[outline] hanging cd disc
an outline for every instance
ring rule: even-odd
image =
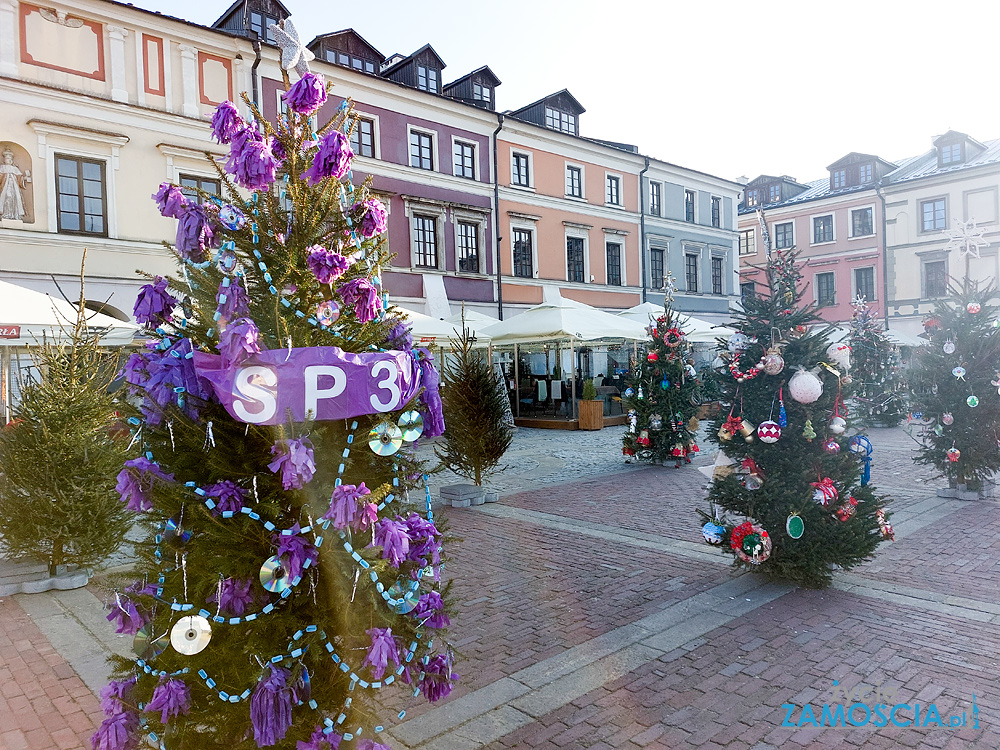
[[[164,529],[162,533],[163,543],[170,548],[177,549],[183,548],[191,538],[192,533],[181,528],[176,520],[172,518],[166,521]]]
[[[146,625],[138,630],[134,637],[133,644],[133,651],[142,659],[148,662],[161,654],[167,645],[168,639],[165,633],[153,638],[151,625]]]
[[[182,617],[172,628],[170,635],[170,642],[173,648],[182,655],[194,655],[205,649],[211,639],[212,633],[211,626],[208,620],[200,615]]]
[[[398,600],[393,610],[399,614],[407,614],[416,608],[419,602],[419,584],[412,581],[406,581],[401,579],[396,581],[388,590],[390,597],[395,600]]]
[[[272,556],[265,561],[260,570],[259,578],[263,587],[267,590],[274,593],[280,593],[290,586],[290,580],[287,573],[278,556]]]
[[[369,447],[377,454],[383,456],[390,456],[396,454],[403,443],[403,434],[399,427],[389,422],[383,422],[371,430],[369,434]]]
[[[324,326],[332,326],[339,318],[341,313],[339,305],[334,300],[325,300],[318,305],[315,314],[318,322]]]
[[[407,411],[400,415],[398,422],[398,426],[402,433],[402,439],[407,442],[412,442],[418,439],[421,435],[424,429],[424,421],[422,415],[416,410]]]

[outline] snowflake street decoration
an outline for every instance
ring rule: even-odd
[[[290,19],[285,19],[282,27],[275,24],[269,26],[281,50],[281,67],[286,71],[295,68],[300,77],[310,72],[308,63],[315,59],[315,55],[301,43],[298,33]]]
[[[974,218],[964,222],[955,218],[953,230],[945,230],[944,234],[950,239],[944,249],[948,250],[959,249],[961,258],[970,255],[976,258],[980,258],[981,249],[988,246],[989,242],[984,238],[985,228],[977,228]]]
[[[860,311],[864,309],[867,305],[867,301],[864,295],[859,293],[854,299],[851,304],[856,310]]]

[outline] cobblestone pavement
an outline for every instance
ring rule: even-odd
[[[685,468],[626,465],[620,453],[620,427],[589,433],[519,429],[506,461],[513,467],[494,481],[502,502],[465,509],[439,508],[454,537],[445,575],[453,581],[452,636],[459,649],[459,684],[448,700],[433,705],[398,693],[387,699],[387,716],[405,708],[405,720],[390,727],[386,740],[396,750],[639,748],[915,747],[920,748],[1000,747],[1000,692],[996,678],[1000,640],[1000,545],[989,532],[1000,520],[1000,504],[992,500],[966,502],[935,497],[942,482],[911,461],[912,440],[901,429],[869,431],[875,447],[873,482],[891,496],[898,541],[882,546],[874,559],[848,572],[839,571],[830,590],[803,590],[733,573],[726,556],[702,543],[695,508],[703,503],[705,478],[696,468],[713,462],[712,446]],[[122,645],[96,635],[103,615],[94,596],[66,593],[15,597],[0,605],[0,710],[0,748],[80,748],[100,717],[91,689],[103,682],[99,658]],[[851,716],[863,726],[814,727],[802,720],[805,704],[821,719],[822,704],[849,706],[853,701],[832,694],[834,681],[857,694],[876,686],[907,705],[896,718],[913,721],[915,704],[921,705],[921,726],[874,726],[857,707]],[[946,729],[926,722],[931,705],[942,719],[965,716],[965,725]],[[58,690],[64,697],[57,717],[49,716]],[[60,630],[62,618],[77,622],[71,636]],[[459,480],[437,474],[436,487]]]

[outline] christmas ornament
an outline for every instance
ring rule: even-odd
[[[727,347],[730,353],[736,354],[748,348],[751,339],[741,332],[736,332],[730,336],[727,343]]]
[[[629,410],[628,415],[629,422],[628,433],[635,433],[637,428],[637,412],[634,410]]]
[[[870,471],[872,460],[873,447],[868,437],[861,435],[856,435],[851,438],[848,445],[849,450],[856,455],[861,456],[864,463],[861,479],[861,485],[867,485],[870,480]]]
[[[944,432],[944,428],[941,424],[937,424],[933,429],[934,434],[939,437],[943,436]]]
[[[841,384],[844,386],[850,386],[853,382],[853,378],[848,374],[846,374],[841,377]]]
[[[814,488],[813,500],[824,507],[832,504],[839,498],[839,492],[830,477],[825,477],[818,481],[810,483],[810,486]]]
[[[825,452],[832,454],[836,454],[840,452],[840,446],[835,438],[831,437],[825,442],[822,447]]]
[[[720,429],[719,434],[720,439],[725,440],[729,440],[742,429],[743,421],[740,417],[734,417],[730,411],[730,414]]]
[[[954,418],[952,413],[944,413],[942,416],[942,420],[943,424],[949,426],[953,424]]]
[[[371,450],[376,454],[382,456],[388,456],[393,455],[398,452],[403,442],[403,438],[402,431],[394,424],[390,422],[383,422],[370,430],[368,443]]]
[[[659,357],[657,351],[650,351],[647,355],[647,362],[654,362],[658,361]]]
[[[757,433],[760,440],[765,443],[771,444],[777,442],[781,434],[781,428],[779,424],[773,421],[768,420],[760,424],[757,429]]]
[[[317,306],[315,315],[317,320],[321,325],[329,327],[336,323],[340,316],[340,307],[334,300],[325,300]]]
[[[641,384],[638,389],[637,395],[637,399],[639,400],[643,400],[644,399],[644,395],[643,390]]]
[[[763,365],[763,369],[766,374],[774,376],[780,374],[784,368],[784,360],[776,347],[771,347],[762,359]]]
[[[240,229],[246,221],[246,216],[238,209],[230,204],[226,204],[219,209],[218,217],[221,224],[228,229],[232,231],[236,231]]]
[[[979,402],[978,397],[974,395],[970,395],[967,399],[967,404],[970,408],[974,408],[978,406]]]
[[[786,518],[786,532],[791,539],[799,539],[803,536],[805,527],[804,525],[804,521],[797,512],[793,512]]]
[[[943,348],[944,353],[949,355],[955,353],[956,349],[954,342],[949,339],[944,343]]]
[[[625,389],[624,394],[625,397],[630,398],[634,396],[635,394],[635,390],[631,387],[629,387]]]
[[[789,330],[788,335],[791,338],[800,338],[808,333],[808,326],[801,324],[794,326]]]
[[[763,480],[761,476],[756,474],[748,474],[743,481],[743,486],[750,491],[755,491],[759,489],[763,486]]]
[[[841,370],[845,372],[850,369],[851,365],[850,356],[851,352],[851,348],[847,343],[840,342],[829,345],[826,351],[827,358],[837,366]]]
[[[671,450],[671,456],[678,459],[683,458],[685,454],[685,450],[683,444],[678,442],[673,447]],[[679,461],[678,466],[679,468]]]
[[[815,432],[811,423],[811,419],[807,419],[803,431],[802,436],[806,441],[810,442],[817,437],[817,433]]]
[[[823,384],[820,378],[812,372],[800,368],[790,379],[788,385],[791,397],[799,403],[807,404],[815,402],[822,395],[823,389]]]
[[[991,381],[991,386],[997,387],[998,391],[998,395],[1000,395],[1000,370],[996,374],[996,379]]]
[[[962,380],[966,374],[966,369],[960,366],[956,366],[958,367],[953,368],[952,372],[953,376],[960,380]]]
[[[755,491],[761,488],[764,483],[764,477],[763,473],[752,458],[748,456],[741,463],[740,473],[744,476],[742,483],[745,488],[750,491]]]
[[[876,519],[880,528],[883,538],[890,541],[894,541],[894,533],[892,525],[887,520],[885,512],[883,508],[878,508],[876,511]]]
[[[947,458],[949,462],[955,463],[959,460],[961,455],[961,451],[955,447],[953,442],[953,446],[946,451]]]
[[[644,429],[640,432],[639,436],[636,440],[637,444],[644,447],[649,447],[650,445],[649,431]]]
[[[668,328],[664,333],[662,339],[665,345],[670,348],[678,347],[682,340],[683,334],[678,328]]]
[[[778,423],[781,428],[787,427],[787,416],[783,400],[783,388],[779,390],[779,397],[778,401],[779,405],[779,412]]]
[[[696,416],[692,416],[688,421],[687,426],[687,430],[691,433],[697,432],[700,426],[700,422]]]
[[[414,442],[422,435],[424,428],[424,419],[420,412],[415,410],[410,410],[401,414],[398,422],[398,426],[402,434],[402,439],[406,442]]]
[[[841,416],[834,416],[831,420],[828,426],[829,432],[835,435],[840,435],[844,433],[846,429],[846,422]]]
[[[767,532],[760,526],[747,521],[734,528],[730,535],[730,544],[739,559],[744,562],[756,565],[766,561],[771,554],[772,544]]]
[[[729,366],[730,374],[740,383],[751,380],[761,373],[762,369],[762,365],[761,361],[742,372],[739,368],[738,358],[734,358],[733,362]]]
[[[660,386],[662,390],[668,390],[670,386],[670,381],[665,378],[661,381]]]
[[[714,522],[708,521],[702,528],[702,533],[706,542],[712,545],[721,545],[724,539],[726,528]]]
[[[743,419],[738,433],[743,436],[746,443],[752,443],[754,440],[753,434],[755,429],[753,425],[747,419]]]
[[[652,414],[650,417],[650,429],[656,431],[660,430],[662,427],[662,418],[660,414]]]
[[[981,310],[981,304],[977,302],[971,302],[967,304],[967,312],[970,314],[978,314]]]
[[[835,514],[840,521],[845,522],[856,514],[858,501],[853,496],[849,496],[847,500],[836,509]]]
[[[209,621],[203,616],[198,615],[183,617],[175,623],[171,630],[170,637],[171,646],[179,653],[183,655],[194,655],[199,653],[207,647],[212,635],[212,631]]]

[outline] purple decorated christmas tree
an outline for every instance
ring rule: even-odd
[[[352,185],[349,133],[355,118],[344,106],[316,133],[309,118],[327,102],[327,84],[301,67],[294,83],[285,78],[288,112],[276,124],[265,121],[247,99],[248,119],[229,101],[220,106],[212,122],[213,135],[231,150],[220,176],[223,195],[188,199],[175,185],[163,184],[153,196],[163,215],[177,219],[177,275],[152,279],[136,303],[136,316],[149,330],[151,342],[130,358],[124,372],[132,413],[132,453],[117,479],[122,501],[149,525],[134,579],[108,596],[109,622],[134,639],[135,658],[113,658],[114,678],[102,697],[107,719],[92,739],[95,750],[136,748],[145,735],[164,748],[380,748],[376,693],[398,687],[434,701],[447,695],[456,676],[443,628],[449,624],[440,573],[443,554],[421,468],[413,457],[413,441],[443,429],[433,358],[413,345],[382,293],[381,270],[389,260],[382,238],[387,213],[366,185]]]

